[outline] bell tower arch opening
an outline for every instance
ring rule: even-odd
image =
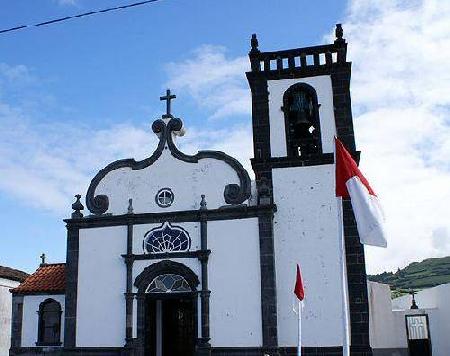
[[[315,89],[311,86],[305,83],[296,83],[287,89],[283,96],[283,105],[281,109],[284,113],[285,122],[287,153],[287,157],[302,157],[307,155],[318,154],[322,153],[319,114],[318,110],[319,106]]]

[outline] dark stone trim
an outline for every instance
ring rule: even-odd
[[[224,194],[224,199],[227,204],[241,204],[250,197],[250,179],[248,173],[238,161],[222,152],[218,151],[199,151],[196,155],[190,156],[185,154],[178,150],[173,141],[172,136],[172,132],[181,130],[183,125],[182,121],[177,118],[173,118],[167,124],[160,119],[153,122],[152,129],[154,133],[159,134],[159,143],[155,151],[152,156],[141,161],[137,161],[130,159],[119,160],[111,163],[103,169],[98,172],[91,182],[86,195],[86,203],[87,207],[91,213],[98,215],[104,214],[109,208],[109,198],[105,195],[95,195],[95,190],[102,179],[111,171],[127,167],[133,170],[139,170],[150,166],[160,157],[167,141],[167,143],[172,155],[176,158],[189,163],[197,163],[199,160],[207,158],[221,160],[228,164],[236,173],[241,184],[229,184],[225,187]]]
[[[273,216],[274,210],[265,209],[266,213],[258,215],[260,251],[261,287],[261,303],[263,347],[266,348],[278,347],[276,282],[273,231]],[[252,161],[252,165],[256,162],[271,162],[269,110],[269,95],[266,78],[263,76],[252,76],[253,71],[247,74],[252,94],[252,112],[253,144],[255,157]],[[253,166],[256,178],[258,192],[264,191],[264,206],[260,198],[258,207],[262,208],[271,206],[273,202],[272,169],[271,164],[258,164]]]
[[[272,157],[268,159],[264,160],[256,159],[255,158],[251,159],[252,166],[255,171],[258,171],[266,169],[278,168],[297,167],[321,165],[334,164],[334,153],[321,153],[323,154],[306,156],[301,158],[287,157]]]
[[[63,291],[59,290],[60,291],[45,291],[27,292],[12,292],[12,295],[15,296],[21,296],[38,295],[46,295],[50,296],[55,295],[64,295],[65,293],[64,289]]]
[[[187,210],[185,211],[175,211],[171,212],[151,213],[114,215],[89,216],[81,219],[68,219],[64,220],[70,228],[86,228],[127,225],[129,221],[135,225],[139,224],[171,222],[200,222],[202,213],[198,210]],[[272,212],[276,211],[276,206],[272,204],[262,206],[260,205],[256,206],[238,205],[222,207],[217,209],[206,210],[205,213],[207,221],[220,220],[242,219],[257,217],[268,212]]]
[[[211,354],[214,356],[262,356],[266,354],[272,355],[283,356],[297,356],[297,348],[293,347],[277,347],[273,348],[251,347],[213,347],[211,350]],[[336,346],[334,347],[302,347],[302,355],[327,356],[343,356],[343,351],[341,346]]]
[[[175,261],[167,260],[162,261],[146,267],[136,278],[134,284],[138,290],[138,294],[145,294],[145,290],[154,278],[162,274],[172,273],[177,274],[184,277],[191,287],[192,291],[196,291],[198,286],[200,282],[197,276],[191,269],[184,265]]]
[[[198,343],[197,347],[202,350],[202,355],[208,355],[210,347],[209,341],[210,341],[210,292],[208,288],[208,268],[209,252],[208,254],[204,254],[200,257],[201,269],[201,274],[202,288],[200,293],[201,315],[201,338]],[[206,202],[200,209],[201,214],[200,229],[201,251],[208,251],[207,234],[207,229]]]
[[[165,260],[153,264],[145,268],[136,278],[134,284],[138,291],[135,295],[137,302],[137,339],[133,340],[136,355],[144,355],[145,335],[145,301],[146,297],[158,299],[186,297],[190,297],[197,301],[197,288],[200,282],[196,274],[188,267],[180,263],[169,260]],[[177,274],[185,278],[191,288],[192,292],[188,293],[145,293],[148,286],[156,276],[168,273]],[[197,317],[197,302],[194,303],[195,313]],[[198,321],[196,316],[195,323],[196,323],[195,330],[198,329],[197,325]]]
[[[23,296],[13,295],[12,298],[12,312],[11,335],[11,347],[21,347],[22,332],[23,312]]]
[[[38,314],[39,318],[38,319],[38,332],[36,346],[60,346],[62,345],[61,338],[62,335],[61,330],[61,318],[62,310],[61,305],[59,302],[52,298],[47,298],[42,302],[40,303],[39,308]],[[43,310],[46,304],[48,304],[49,303],[57,303],[59,307],[59,318],[58,322],[59,328],[59,342],[46,342],[42,341],[43,335],[43,325],[44,321],[43,318],[44,310]]]
[[[133,291],[132,271],[133,267],[133,259],[125,259],[126,269],[126,284],[125,307],[126,318],[125,333],[125,344],[128,345],[132,341],[133,321],[133,302],[134,298],[131,294]],[[127,255],[132,255],[133,251],[133,224],[130,220],[127,225]]]
[[[343,199],[343,225],[346,255],[347,280],[348,290],[350,322],[351,355],[372,355],[369,338],[369,312],[367,282],[364,248],[360,241],[350,199]],[[337,134],[337,136],[343,143],[350,152],[355,160],[359,163],[360,152],[356,150],[352,116],[350,90],[351,63],[346,63],[346,66],[337,66],[331,73],[334,112]]]
[[[92,179],[86,195],[86,205],[90,212],[94,214],[103,214],[108,210],[109,204],[109,198],[105,195],[95,195],[95,190],[102,179],[110,172],[117,169],[128,167],[134,170],[138,170],[143,169],[153,164],[161,155],[163,151],[167,134],[167,128],[165,123],[161,120],[155,120],[152,125],[153,132],[160,135],[160,140],[156,150],[154,152],[149,158],[140,161],[136,161],[133,159],[125,159],[116,161],[111,163],[97,173],[97,175]]]
[[[174,143],[171,134],[168,134],[167,137],[167,143],[172,155],[178,159],[190,163],[197,163],[199,160],[207,158],[221,160],[228,164],[236,173],[240,181],[240,185],[234,184],[229,184],[225,187],[224,194],[225,202],[228,204],[241,204],[250,197],[251,191],[251,183],[249,175],[238,160],[219,151],[211,151],[207,150],[203,151],[199,151],[196,155],[191,156],[187,155],[180,151],[178,149]],[[173,131],[178,131],[182,129],[183,124],[181,120],[176,118],[169,121],[168,128],[169,133]]]
[[[64,342],[64,347],[76,347],[77,296],[78,278],[79,248],[79,231],[78,227],[67,225],[67,244],[66,267],[66,281],[65,304]]]
[[[197,251],[175,252],[160,253],[148,254],[138,254],[122,255],[123,258],[133,260],[152,260],[159,259],[184,258],[192,258],[203,259],[208,257],[211,252],[210,250],[195,250]]]
[[[259,217],[259,232],[260,254],[261,284],[261,297],[262,319],[262,329],[263,347],[274,347],[278,346],[277,317],[276,273],[275,268],[274,246],[273,225],[273,214],[269,214]]]

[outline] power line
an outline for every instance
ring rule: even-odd
[[[0,30],[0,34],[3,34],[31,27],[38,27],[50,25],[61,22],[73,19],[76,19],[96,14],[101,14],[106,13],[112,11],[122,10],[155,2],[160,0],[148,0],[146,1],[142,1],[120,6],[112,7],[99,10],[82,13],[76,15],[63,17],[47,21],[29,25],[20,25],[10,28]]]

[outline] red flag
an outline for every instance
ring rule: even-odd
[[[360,238],[361,243],[376,246],[386,247],[387,243],[384,228],[384,218],[378,198],[366,179],[361,172],[350,154],[339,139],[335,138],[336,148],[336,196],[340,196],[344,198],[350,197]]]
[[[304,294],[304,289],[303,282],[301,274],[299,265],[297,263],[297,270],[296,281],[295,286],[294,293],[301,302],[304,298],[305,292]]]

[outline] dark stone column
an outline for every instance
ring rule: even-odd
[[[77,297],[78,275],[79,249],[79,229],[68,224],[67,229],[67,245],[66,268],[66,278],[65,301],[65,316],[64,339],[64,348],[74,348],[76,345]]]
[[[199,257],[201,265],[201,276],[202,290],[200,291],[201,321],[201,336],[198,340],[197,345],[197,350],[196,355],[211,355],[210,335],[209,312],[210,292],[208,288],[208,262],[209,254],[207,242],[207,216],[205,212],[207,211],[205,197],[203,194],[200,206],[200,227],[201,253]]]
[[[263,347],[269,351],[272,348],[277,347],[278,343],[277,328],[277,307],[276,288],[275,261],[273,235],[273,214],[265,214],[259,217],[259,230],[260,252],[261,284],[261,296],[262,318]]]
[[[133,253],[133,224],[130,218],[127,224],[127,257],[125,258],[126,268],[126,289],[125,298],[126,320],[126,346],[132,342],[133,322],[133,301],[134,297],[132,291],[132,287],[133,283],[132,278],[133,258],[131,257]]]
[[[347,277],[349,302],[350,324],[351,333],[350,337],[351,353],[352,356],[361,356],[372,355],[372,352],[369,341],[369,312],[366,268],[365,263],[364,248],[360,241],[350,199],[343,199],[343,222],[346,256]],[[356,149],[353,126],[350,91],[351,63],[344,62],[333,68],[331,75],[333,91],[334,112],[338,138],[341,140],[357,162],[359,162],[359,153]]]
[[[21,347],[22,326],[23,314],[23,296],[12,295],[12,313],[11,336],[11,348],[17,348]]]

